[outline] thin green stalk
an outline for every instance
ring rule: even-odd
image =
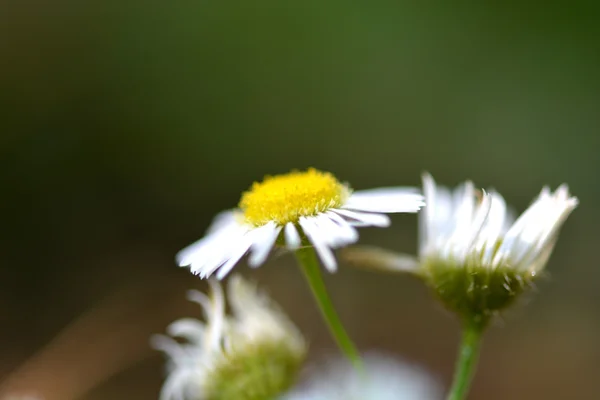
[[[304,275],[309,285],[318,305],[324,319],[328,326],[330,332],[341,350],[348,358],[357,369],[362,370],[363,367],[361,359],[356,347],[346,332],[340,319],[330,299],[321,274],[321,268],[318,262],[314,249],[311,247],[304,247],[297,250],[295,254]]]
[[[464,400],[468,394],[471,382],[476,369],[479,356],[483,333],[485,324],[472,319],[465,322],[463,326],[463,331],[461,344],[455,369],[455,374],[453,379],[453,383],[447,398],[449,400]]]

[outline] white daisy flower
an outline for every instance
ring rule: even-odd
[[[464,315],[479,315],[485,320],[494,312],[507,306],[544,269],[558,237],[558,232],[568,216],[577,207],[578,199],[570,195],[567,185],[562,185],[552,193],[546,186],[525,212],[515,220],[501,195],[494,191],[476,191],[472,182],[466,182],[453,190],[437,185],[430,175],[424,173],[423,184],[426,206],[419,216],[420,234],[418,259],[375,248],[361,248],[349,249],[345,256],[351,261],[379,269],[397,271],[412,271],[425,279],[449,308]]]
[[[546,186],[526,211],[515,221],[508,210],[505,201],[499,193],[492,191],[480,193],[478,198],[472,182],[466,182],[451,192],[446,188],[438,186],[430,175],[426,174],[422,178],[427,205],[420,217],[420,255],[421,261],[429,259],[448,260],[457,265],[464,265],[474,263],[481,267],[494,269],[503,266],[522,272],[527,272],[534,275],[544,268],[556,241],[559,229],[578,204],[577,198],[570,196],[568,188],[564,183],[553,194]]]
[[[166,336],[157,336],[152,339],[154,347],[165,352],[168,357],[168,374],[160,395],[160,400],[208,400],[233,399],[260,400],[273,397],[286,391],[293,383],[307,352],[307,344],[299,331],[283,312],[255,287],[240,276],[234,275],[229,279],[227,296],[233,315],[227,315],[225,309],[226,305],[222,287],[217,281],[210,279],[211,297],[195,290],[189,292],[189,299],[202,307],[206,322],[188,318],[176,321],[166,329],[170,335],[185,340],[182,344]]]
[[[345,360],[337,359],[331,362],[324,368],[316,369],[307,382],[281,398],[281,400],[419,400],[441,400],[443,396],[439,383],[423,370],[401,362],[389,356],[373,353],[364,355],[365,369],[364,373],[359,372],[348,364]]]
[[[423,198],[415,188],[384,188],[352,192],[348,186],[339,182],[332,174],[309,169],[304,172],[297,172],[265,178],[263,182],[253,184],[250,190],[244,193],[237,209],[225,211],[216,217],[204,238],[179,252],[176,258],[179,266],[190,266],[191,272],[204,278],[216,273],[218,279],[224,278],[246,253],[250,253],[249,266],[256,267],[263,263],[276,243],[292,251],[309,244],[314,247],[325,267],[332,272],[336,270],[337,264],[332,250],[358,241],[357,228],[366,226],[388,227],[391,221],[385,213],[416,212],[424,205]]]

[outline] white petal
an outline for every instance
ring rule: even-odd
[[[555,236],[551,241],[546,244],[545,248],[542,249],[537,256],[537,257],[531,260],[527,260],[526,262],[517,266],[521,270],[527,270],[533,273],[535,273],[543,269],[547,263],[552,252],[556,242],[557,236]]]
[[[300,217],[299,222],[305,234],[313,245],[322,262],[327,270],[334,273],[337,269],[337,263],[332,251],[327,245],[327,240],[323,238],[319,229],[314,222],[313,217]]]
[[[182,318],[184,319],[177,320],[170,324],[167,328],[167,333],[172,336],[176,337],[180,337],[188,340],[192,342],[197,342],[201,341],[204,335],[205,331],[205,325],[201,322],[195,319],[191,318]]]
[[[419,262],[415,257],[408,255],[400,254],[387,250],[371,246],[352,246],[342,250],[341,255],[349,263],[361,268],[372,269],[387,272],[404,272],[417,273],[419,269]]]
[[[455,241],[460,239],[458,238],[465,238],[466,241],[470,241],[470,235],[472,231],[475,209],[475,191],[473,183],[469,181],[467,181],[456,188],[452,194],[452,225],[447,226],[452,232],[451,234]]]
[[[543,215],[540,215],[540,205],[543,201],[538,198],[514,223],[504,236],[503,240],[494,257],[494,265],[498,264],[510,257],[512,262],[519,262],[530,248],[531,244],[535,239],[536,233],[532,231],[532,228],[537,230],[541,219],[543,224]]]
[[[481,232],[475,245],[476,251],[483,251],[482,258],[482,263],[488,265],[492,263],[492,258],[496,249],[504,227],[505,226],[506,204],[503,198],[498,193],[492,192],[490,195],[490,209]]]
[[[189,388],[194,383],[196,376],[194,369],[180,369],[171,373],[163,385],[160,393],[159,400],[186,400],[186,396],[191,392]],[[201,398],[199,389],[194,394],[200,398]]]
[[[547,253],[549,258],[549,253],[554,245],[559,231],[568,216],[574,209],[577,205],[577,199],[573,198],[567,199],[568,193],[559,192],[559,187],[552,197],[545,199],[545,201],[538,203],[537,208],[539,208],[539,226],[534,241],[528,245],[529,249],[525,254],[520,261],[522,268],[530,268],[529,264],[538,264],[542,253]]]
[[[291,250],[295,250],[301,246],[301,239],[299,234],[294,224],[290,222],[286,224],[284,232],[285,238],[285,243],[287,247]]]
[[[215,216],[211,222],[211,224],[207,230],[206,235],[208,235],[225,229],[229,226],[235,224],[239,224],[238,219],[238,215],[241,211],[237,210],[226,210],[219,213]]]
[[[418,212],[425,204],[423,197],[416,188],[405,188],[398,187],[394,188],[381,188],[353,192],[342,208],[361,211],[389,213],[406,212]]]
[[[230,233],[239,229],[240,225],[234,217],[233,219],[233,212],[229,211],[218,214],[209,230],[209,232],[206,236],[190,245],[176,254],[176,259],[179,266],[187,266],[192,264],[196,258],[212,246],[215,242],[220,240],[229,235]]]
[[[193,243],[177,253],[176,258],[177,264],[180,266],[188,266],[192,264],[196,258],[198,254],[208,248],[214,242],[217,237],[212,235],[209,235]]]
[[[167,336],[161,335],[153,335],[150,340],[151,346],[155,349],[162,351],[168,355],[173,361],[187,358],[187,354],[181,345],[173,339]]]
[[[211,278],[208,281],[211,291],[210,302],[210,310],[206,319],[207,330],[204,338],[205,346],[209,349],[218,349],[222,339],[225,323],[225,299],[222,286],[216,279]]]
[[[499,262],[509,258],[513,264],[518,264],[522,268],[529,268],[531,264],[538,264],[542,253],[549,255],[547,248],[553,246],[558,231],[570,213],[577,205],[577,199],[569,196],[566,185],[562,185],[553,195],[548,188],[544,187],[537,198],[530,206],[515,222],[505,235],[504,240],[495,257],[495,261]]]
[[[358,239],[358,233],[354,227],[353,227],[346,221],[338,215],[334,213],[324,213],[314,217],[314,221],[318,227],[322,237],[326,240],[329,247],[335,248],[347,245],[348,244],[356,242]],[[336,216],[342,223],[337,223]],[[333,217],[330,215],[336,215]]]
[[[203,293],[197,290],[189,290],[187,293],[187,299],[198,304],[202,307],[203,314],[206,319],[211,318],[212,308],[212,303],[210,299]]]
[[[233,256],[240,243],[243,244],[248,241],[248,235],[249,231],[247,226],[236,226],[235,229],[230,229],[223,234],[221,234],[207,246],[197,252],[194,256],[190,269],[192,273],[197,274],[202,278],[208,278],[218,269],[224,264]]]
[[[422,179],[423,191],[425,198],[426,205],[419,215],[418,222],[418,231],[419,255],[424,256],[428,245],[429,236],[434,233],[434,228],[431,223],[433,217],[436,204],[435,191],[435,182],[429,173],[422,173]]]
[[[213,246],[212,253],[208,253],[204,252],[203,254],[198,256],[190,266],[190,270],[193,274],[197,274],[202,280],[211,277],[214,272],[229,259],[229,255],[233,250],[231,246],[235,244],[235,243],[221,241],[220,243],[216,242]]]
[[[509,230],[516,220],[518,214],[514,208],[507,204],[506,203],[505,221],[502,229],[503,235]]]
[[[438,237],[448,228],[444,228],[450,220],[452,209],[452,203],[450,193],[447,188],[437,186],[432,176],[427,173],[422,174],[423,190],[425,197],[426,205],[419,217],[419,254],[422,256],[426,255],[428,249],[433,249],[434,244],[438,241]]]
[[[359,237],[358,231],[346,220],[338,214],[331,211],[326,211],[325,215],[341,228],[340,232],[347,241],[347,243],[353,243],[357,241]]]
[[[190,271],[194,274],[198,275],[201,279],[209,278],[228,258],[227,254],[231,251],[229,248],[223,246],[222,244],[218,245],[215,243],[212,254],[207,254],[205,253],[196,257],[190,266]]]
[[[566,219],[570,214],[578,205],[578,199],[574,197],[569,197],[567,186],[562,184],[555,192],[551,202],[552,214],[547,216],[547,224],[545,229],[539,240],[541,241],[540,246],[543,247],[550,240],[552,240],[564,223]]]
[[[245,237],[237,243],[236,242],[236,247],[231,254],[229,259],[223,265],[219,267],[216,277],[217,279],[222,280],[231,270],[246,253],[252,245],[252,241],[247,237]]]
[[[242,240],[246,232],[243,228],[239,227],[235,229],[230,229],[227,234],[219,235],[214,235],[209,238],[203,247],[197,249],[195,253],[190,255],[189,260],[190,262],[189,267],[191,272],[198,275],[202,278],[207,278],[221,265],[228,260],[230,254],[233,250],[236,242]]]
[[[562,183],[556,190],[554,194],[555,199],[560,202],[565,202],[574,207],[578,204],[578,200],[576,197],[572,197],[569,192],[568,184]]]
[[[248,262],[251,267],[259,266],[265,261],[277,238],[282,228],[273,222],[270,222],[265,225],[255,229],[255,233],[250,256]]]
[[[381,214],[368,213],[353,211],[342,209],[332,209],[332,211],[346,218],[351,225],[356,226],[365,226],[388,227],[391,222],[388,216]]]
[[[312,236],[317,235],[324,244],[328,247],[334,247],[336,243],[338,243],[340,239],[339,235],[338,230],[334,223],[329,220],[324,222],[321,218],[320,219],[321,215],[316,215],[308,218],[313,226],[316,233]]]
[[[483,229],[489,215],[491,208],[492,200],[491,196],[487,193],[483,191],[482,198],[480,204],[476,207],[472,223],[469,229],[468,235],[467,248],[472,247],[474,243],[480,235]]]
[[[437,251],[443,244],[447,242],[456,228],[455,207],[453,203],[453,196],[449,189],[443,186],[437,185],[431,176],[426,173],[422,175],[423,183],[423,189],[426,199],[426,205],[420,215],[419,220],[420,237],[419,238],[419,254],[423,256],[432,251]]]

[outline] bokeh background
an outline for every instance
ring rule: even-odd
[[[0,3],[0,167],[1,191],[0,271],[0,388],[36,388],[50,399],[155,399],[162,381],[163,358],[149,347],[148,338],[178,317],[198,315],[198,309],[184,300],[187,288],[204,288],[204,283],[173,263],[176,251],[202,236],[214,213],[236,205],[241,192],[265,175],[311,166],[330,171],[357,189],[391,185],[420,185],[420,174],[427,169],[439,181],[452,186],[467,178],[500,191],[521,212],[542,187],[567,182],[581,203],[564,228],[544,279],[534,294],[506,314],[487,336],[471,399],[595,399],[600,397],[600,272],[598,265],[600,194],[597,175],[600,168],[600,62],[598,8],[583,2],[518,2],[463,4],[446,2],[236,1],[28,1]],[[450,382],[459,334],[457,322],[437,305],[421,283],[406,276],[377,274],[344,266],[326,281],[349,331],[363,349],[383,349],[428,370],[446,387]],[[255,271],[242,264],[236,269],[258,281],[280,302],[312,341],[311,362],[335,350],[291,256],[281,256]],[[362,230],[362,242],[410,253],[416,250],[416,216],[394,216],[391,230]]]

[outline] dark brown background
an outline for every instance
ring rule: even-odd
[[[148,347],[148,337],[176,318],[196,314],[198,309],[185,301],[184,290],[205,284],[173,264],[176,251],[202,235],[213,214],[236,204],[242,190],[264,175],[312,166],[332,172],[358,189],[387,185],[418,185],[420,172],[428,169],[439,181],[453,185],[469,177],[482,187],[494,186],[521,212],[544,184],[568,182],[582,203],[567,222],[538,292],[510,311],[488,334],[471,399],[596,399],[600,394],[600,310],[598,256],[600,211],[599,166],[600,93],[597,10],[582,3],[507,2],[503,6],[381,1],[359,3],[308,1],[295,3],[231,1],[38,1],[0,2],[0,175],[1,183],[0,376],[10,379],[3,388],[28,386],[44,390],[48,400],[67,399],[86,392],[85,399],[153,399],[161,384],[162,358]],[[357,271],[344,266],[326,281],[350,332],[363,349],[386,349],[429,369],[446,386],[450,380],[458,337],[457,323],[435,303],[420,283],[410,278]],[[311,339],[314,358],[334,349],[298,271],[285,255],[254,272],[242,264],[237,270],[258,280],[283,305]],[[394,216],[392,230],[363,229],[361,241],[411,253],[416,249],[416,216]]]

